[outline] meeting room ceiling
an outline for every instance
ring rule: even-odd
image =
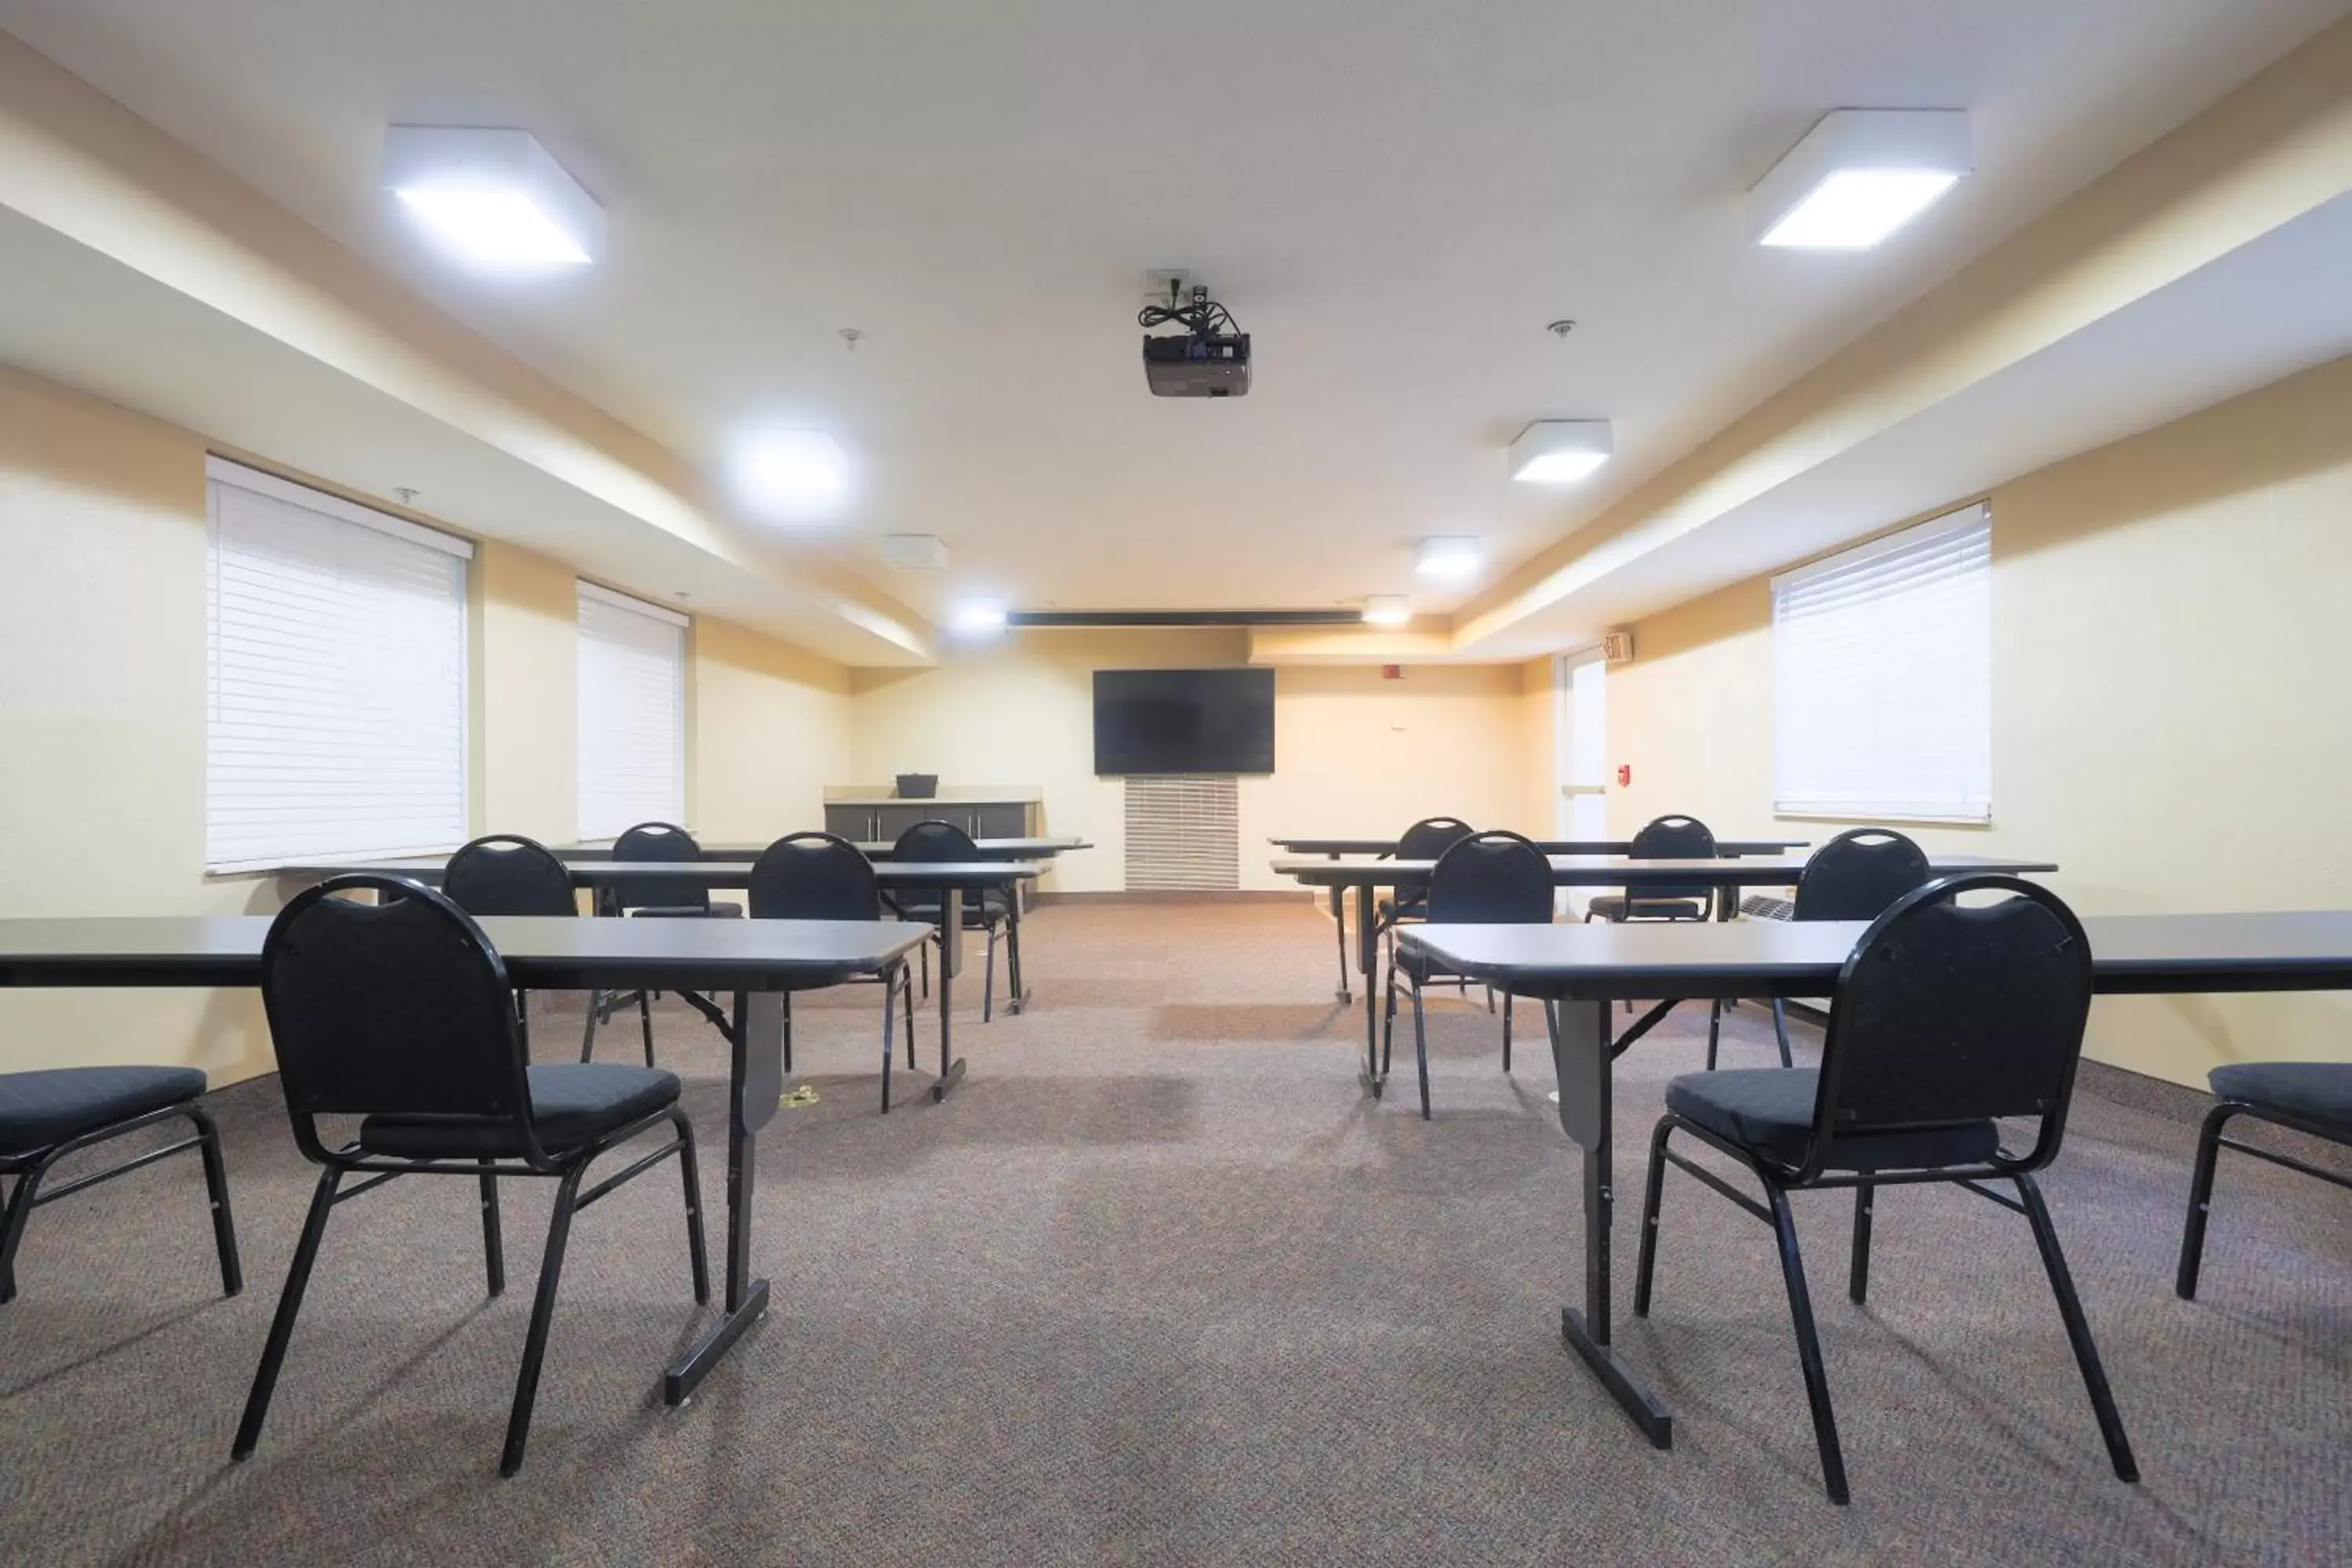
[[[560,382],[715,475],[741,429],[777,422],[834,431],[858,464],[859,490],[832,547],[901,602],[935,615],[954,595],[991,591],[1027,607],[1317,606],[1410,592],[1417,610],[1445,612],[1479,584],[1441,590],[1412,576],[1412,543],[1423,534],[1479,535],[1491,582],[1992,244],[2346,11],[2339,0],[1663,0],[1281,1],[1171,9],[1109,0],[872,0],[855,5],[750,0],[0,0],[0,25]],[[393,217],[377,177],[386,124],[520,125],[535,132],[607,207],[611,244],[604,265],[560,280],[488,283],[446,272]],[[1885,247],[1858,254],[1765,251],[1748,242],[1742,195],[1824,110],[1843,105],[1967,108],[1979,173]],[[1136,363],[1140,273],[1190,268],[1255,337],[1256,381],[1242,401],[1154,400]],[[1503,450],[1524,423],[1547,416],[1612,419],[1619,457],[1568,495],[1508,483]],[[951,552],[944,574],[890,574],[874,553],[884,532],[937,533]]]

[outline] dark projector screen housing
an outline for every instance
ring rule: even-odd
[[[1094,673],[1095,771],[1099,774],[1272,773],[1275,764],[1274,670],[1255,668],[1098,670]]]

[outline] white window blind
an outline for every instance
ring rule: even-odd
[[[467,837],[467,580],[470,543],[219,458],[208,459],[209,535],[206,867],[215,871],[249,869],[300,859],[378,856],[452,848]]]
[[[686,616],[581,581],[578,584],[578,731],[579,831],[584,838],[610,838],[646,820],[682,823],[685,816],[685,724]]]
[[[1980,503],[1772,579],[1775,809],[1791,815],[1968,822],[1990,820],[1991,761],[1991,642],[1989,509]]]

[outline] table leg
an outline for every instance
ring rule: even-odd
[[[1611,1344],[1613,1094],[1609,1003],[1580,1000],[1558,1004],[1552,1047],[1559,1087],[1559,1116],[1565,1132],[1582,1149],[1585,1241],[1585,1308],[1562,1307],[1561,1335],[1657,1448],[1672,1446],[1672,1417]]]
[[[1337,931],[1339,983],[1336,994],[1336,1000],[1343,1005],[1351,1000],[1349,984],[1349,963],[1345,890],[1336,886],[1328,890],[1329,908]],[[1339,858],[1335,854],[1326,858],[1336,860]]]
[[[1380,957],[1376,922],[1376,889],[1368,883],[1356,888],[1358,923],[1358,963],[1363,980],[1367,1050],[1366,1066],[1359,1079],[1377,1099],[1382,1095],[1383,1080],[1379,1070],[1378,1042],[1378,999],[1380,988],[1375,980]]]
[[[1010,1010],[1016,1016],[1024,1011],[1030,996],[1024,985],[1021,958],[1020,930],[1022,922],[1022,907],[1021,886],[1016,882],[1011,886],[1008,906],[1006,945],[1008,972],[1010,982]]]
[[[683,1404],[747,1329],[767,1312],[770,1281],[751,1277],[750,1246],[752,1222],[756,1135],[777,1112],[783,1084],[782,1051],[786,996],[782,992],[736,993],[730,1035],[730,1094],[728,1142],[724,1310],[718,1321],[664,1376],[664,1402],[673,1406]]]
[[[937,1002],[940,1023],[940,1075],[930,1090],[934,1102],[943,1101],[965,1072],[965,1061],[952,1055],[951,1036],[952,989],[954,976],[961,971],[962,889],[950,887],[940,889],[940,957]]]

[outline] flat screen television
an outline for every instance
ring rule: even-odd
[[[1094,673],[1095,769],[1098,774],[1271,773],[1275,767],[1274,670],[1263,668],[1098,670]]]

